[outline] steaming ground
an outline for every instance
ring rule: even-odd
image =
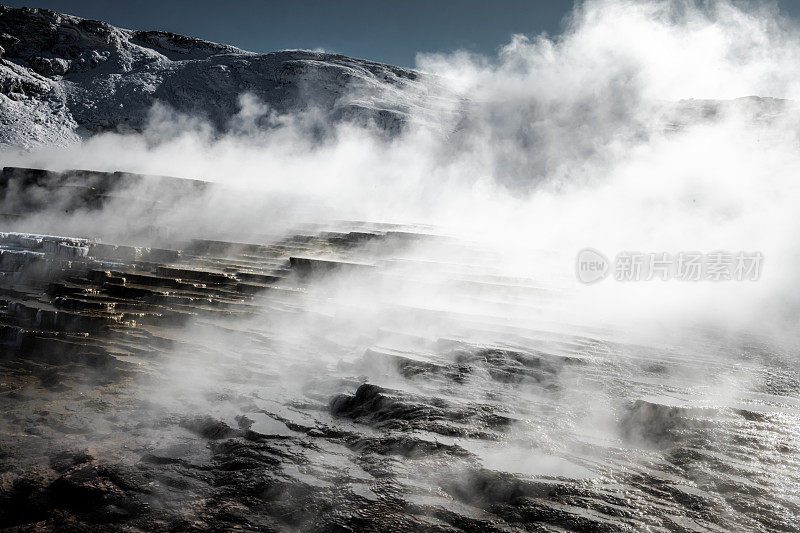
[[[573,312],[587,301],[545,251],[536,257],[541,278],[515,275],[492,247],[445,234],[433,227],[340,221],[304,225],[245,243],[195,239],[163,248],[117,245],[107,239],[117,228],[96,228],[105,241],[14,233],[1,233],[3,278],[3,526],[37,530],[55,528],[162,530],[354,530],[501,531],[545,528],[576,530],[790,530],[797,517],[796,487],[800,377],[792,364],[794,349],[770,338],[708,325],[645,331],[609,316]],[[68,190],[57,210],[94,203],[82,216],[105,212],[104,201],[169,203],[209,195],[209,185],[163,178],[87,173],[58,174],[6,168],[5,188],[31,200],[27,208],[45,210],[32,219],[7,217],[14,230],[34,223],[43,231],[49,205],[36,191]],[[157,225],[143,224],[140,237],[159,234]]]
[[[280,113],[258,94],[226,94],[230,114],[212,121],[159,104],[137,119],[142,131],[102,133],[65,147],[3,152],[5,166],[94,170],[64,173],[5,168],[2,177],[0,265],[2,364],[1,526],[26,530],[61,528],[140,530],[405,530],[792,531],[798,523],[800,380],[797,371],[798,146],[797,29],[766,8],[712,4],[596,1],[579,5],[560,37],[515,38],[493,59],[456,55],[420,57],[414,92],[399,99],[425,108],[424,119],[394,128],[323,120],[331,108]],[[575,280],[575,254],[589,245],[612,257],[618,252],[759,251],[766,258],[758,282],[605,282],[587,287]],[[369,100],[371,93],[352,86],[341,102]]]

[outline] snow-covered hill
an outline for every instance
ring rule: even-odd
[[[46,143],[65,144],[95,132],[110,130],[141,130],[153,103],[160,102],[178,111],[201,116],[222,130],[239,108],[239,96],[249,92],[278,112],[319,108],[324,119],[374,122],[378,127],[394,132],[411,118],[425,120],[432,102],[444,93],[432,77],[411,70],[333,54],[304,51],[285,51],[263,54],[252,53],[230,46],[159,31],[134,31],[47,10],[0,6],[0,146],[30,147]]]

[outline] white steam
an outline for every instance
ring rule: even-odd
[[[545,285],[565,287],[579,294],[573,310],[603,322],[647,317],[664,326],[686,318],[727,326],[762,329],[767,324],[789,332],[797,319],[797,302],[786,294],[797,283],[795,272],[797,218],[793,215],[799,191],[795,171],[799,164],[795,101],[800,97],[800,33],[772,7],[754,4],[598,0],[581,3],[572,12],[566,31],[556,38],[515,36],[493,59],[463,53],[419,56],[418,66],[452,89],[453,99],[441,101],[440,130],[412,126],[391,140],[367,127],[328,125],[321,136],[315,112],[279,116],[249,95],[242,95],[240,109],[223,135],[201,121],[156,105],[143,134],[102,134],[60,151],[47,148],[24,154],[4,154],[4,163],[37,167],[117,170],[208,179],[243,192],[241,205],[210,196],[201,203],[163,215],[163,223],[206,237],[210,233],[271,234],[296,222],[339,219],[432,224],[442,231],[492,248],[501,273],[532,278]],[[700,250],[761,251],[765,258],[762,280],[752,283],[615,283],[585,288],[572,278],[574,254],[589,245],[612,256],[620,251],[669,252]],[[753,95],[784,100],[736,99]]]
[[[579,349],[588,359],[607,348],[607,364],[626,368],[625,356],[646,358],[631,347],[610,353],[619,339],[648,347],[677,346],[675,360],[691,351],[689,370],[665,360],[665,376],[721,404],[735,405],[746,394],[755,373],[730,363],[712,377],[697,370],[730,356],[724,336],[754,332],[780,342],[794,339],[800,305],[797,297],[800,219],[796,216],[799,191],[800,32],[768,6],[719,2],[594,0],[576,6],[564,33],[556,38],[516,36],[492,59],[463,53],[420,56],[417,65],[451,90],[452,98],[439,100],[439,128],[410,125],[394,138],[365,126],[322,124],[315,110],[282,116],[248,94],[241,95],[239,111],[222,134],[200,119],[156,105],[141,134],[103,133],[67,148],[3,154],[3,164],[55,169],[84,168],[207,179],[223,186],[197,198],[178,198],[170,208],[153,213],[119,200],[99,212],[40,215],[32,221],[54,231],[91,236],[99,230],[110,242],[150,245],[154,235],[136,230],[141,223],[169,230],[156,245],[194,237],[265,243],[304,222],[361,221],[433,226],[433,233],[454,237],[408,247],[361,249],[359,260],[399,259],[374,276],[334,275],[281,298],[272,293],[254,302],[262,312],[224,327],[201,321],[178,333],[176,353],[157,362],[170,386],[144,389],[156,412],[207,413],[230,420],[227,403],[204,396],[207,391],[235,392],[282,409],[310,383],[334,395],[337,378],[365,377],[369,382],[473,402],[499,395],[497,403],[523,420],[508,433],[527,454],[531,448],[557,450],[569,434],[614,434],[621,397],[642,393],[608,388],[575,370],[560,373],[559,413],[548,420],[519,406],[540,405],[541,387],[501,387],[484,376],[471,377],[475,389],[438,390],[439,383],[401,379],[395,370],[363,354],[379,340],[392,339],[395,347],[444,359],[437,341],[456,338],[487,346],[528,342],[525,349],[559,350],[561,336],[603,332]],[[586,287],[575,278],[575,255],[587,246],[613,257],[617,252],[758,251],[765,256],[761,279],[754,282],[604,282]],[[496,449],[481,452],[485,464],[575,475],[573,466],[497,456]],[[462,283],[471,269],[486,277],[517,281],[504,291]],[[690,336],[700,324],[720,338],[716,347]]]

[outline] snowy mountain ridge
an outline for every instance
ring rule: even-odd
[[[431,116],[433,102],[448,95],[433,77],[412,70],[334,54],[295,50],[259,54],[225,45],[161,31],[135,31],[42,9],[0,7],[0,145],[28,148],[44,144],[64,145],[100,131],[141,131],[149,110],[157,101],[181,112],[202,116],[221,130],[238,110],[240,94],[250,93],[279,113],[314,108],[322,110],[326,120],[372,123],[393,133],[409,121]]]

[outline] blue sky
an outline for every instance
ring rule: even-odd
[[[445,52],[461,49],[492,55],[513,33],[536,34],[545,31],[552,35],[560,32],[563,17],[570,11],[572,3],[568,0],[539,1],[535,0],[350,0],[313,1],[309,0],[148,0],[126,1],[90,0],[29,0],[21,2],[0,0],[7,5],[45,8],[109,22],[115,25],[135,29],[159,29],[234,45],[250,51],[263,52],[289,48],[323,49],[353,56],[404,66],[413,66],[416,52]],[[800,17],[800,0],[784,0],[778,3],[785,12]]]

